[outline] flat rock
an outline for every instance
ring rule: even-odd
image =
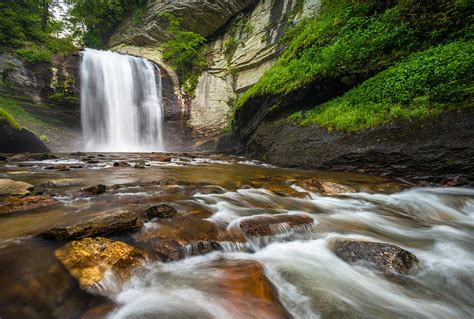
[[[92,195],[97,195],[105,193],[107,191],[107,187],[106,185],[98,184],[100,185],[96,185],[87,187],[80,188],[83,193],[86,193]]]
[[[83,181],[81,179],[69,178],[62,178],[60,179],[52,179],[48,181],[45,185],[49,187],[62,187],[77,186],[81,185]]]
[[[31,190],[33,190],[34,186],[28,183],[13,180],[9,179],[0,179],[0,197],[5,196],[24,196],[29,194]]]
[[[265,215],[263,216],[257,216],[250,218],[241,220],[239,224],[240,231],[247,236],[253,236],[257,237],[262,236],[269,236],[285,232],[286,231],[303,231],[313,227],[314,225],[314,221],[311,217],[304,215],[279,215],[271,216]]]
[[[44,196],[27,196],[25,197],[11,200],[0,204],[0,215],[9,214],[28,211],[39,208],[44,207],[55,205],[57,202],[56,200],[50,197]]]
[[[78,239],[86,237],[110,235],[133,230],[142,227],[142,223],[135,212],[131,211],[122,211],[120,212],[96,217],[91,220],[67,226],[53,228],[39,235],[47,239],[62,241]]]
[[[51,159],[56,159],[58,158],[54,155],[46,153],[19,153],[13,155],[8,158],[8,161],[12,162],[33,161],[41,161]]]
[[[397,246],[391,244],[376,242],[341,240],[339,240],[331,244],[333,252],[341,259],[349,263],[354,263],[364,265],[386,273],[408,274],[417,266],[418,260],[415,255]]]
[[[349,186],[320,179],[316,178],[305,180],[297,183],[297,185],[308,191],[328,195],[335,195],[341,193],[353,193],[357,191],[354,188]]]
[[[160,205],[155,205],[147,209],[144,213],[145,217],[149,220],[150,220],[154,218],[171,218],[177,215],[178,214],[177,210],[173,207],[169,205],[165,204],[158,204]]]
[[[86,238],[76,241],[71,242],[59,249],[55,250],[56,257],[60,260],[73,276],[79,280],[81,287],[86,288],[92,287],[101,281],[104,277],[106,271],[111,270],[120,280],[126,280],[129,276],[132,270],[139,265],[143,255],[133,247],[123,242],[110,240],[101,237],[95,238]]]

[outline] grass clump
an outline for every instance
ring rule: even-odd
[[[453,108],[474,106],[474,41],[460,41],[442,45],[416,54],[371,78],[342,96],[317,107],[306,113],[302,124],[307,125],[315,123],[329,130],[352,132],[391,122],[397,118],[408,119],[418,119],[439,114]]]
[[[287,94],[321,79],[360,79],[365,79],[395,64],[415,52],[422,51],[439,44],[462,39],[467,40],[472,38],[473,9],[469,1],[451,0],[398,0],[386,1],[364,0],[322,0],[320,16],[305,19],[287,32],[284,38],[287,47],[273,66],[264,74],[260,80],[237,100],[234,112],[245,105],[250,99],[266,95]]]

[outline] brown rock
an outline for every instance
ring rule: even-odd
[[[74,241],[55,251],[56,257],[60,260],[73,276],[79,280],[81,287],[85,288],[94,286],[104,278],[104,275],[107,270],[112,270],[117,277],[122,280],[126,280],[129,276],[132,270],[139,265],[143,255],[133,247],[125,243],[118,241],[114,241],[100,237],[95,238],[86,238],[76,241]]]
[[[268,185],[264,187],[274,193],[280,196],[302,198],[302,199],[306,198],[309,194],[306,192],[299,192],[292,188],[286,185]]]
[[[8,160],[10,162],[35,161],[41,161],[49,159],[57,159],[57,157],[51,154],[43,153],[19,153],[18,154],[14,154],[14,155],[9,157]]]
[[[101,236],[129,231],[142,227],[142,223],[135,212],[129,211],[123,211],[118,213],[110,214],[99,216],[89,221],[62,227],[56,227],[39,235],[47,239],[64,241],[65,240],[71,240],[94,236]]]
[[[132,165],[127,162],[119,161],[121,162],[114,162],[113,166],[116,167],[129,167]]]
[[[135,162],[134,168],[145,169],[146,165],[146,162],[144,161],[140,161],[136,163]]]
[[[170,162],[171,161],[173,157],[170,155],[159,153],[153,153],[150,159],[154,161],[166,162]]]
[[[82,180],[73,178],[62,178],[60,179],[53,179],[49,180],[46,184],[46,186],[51,187],[62,187],[77,186],[82,184]]]
[[[69,170],[69,167],[65,165],[52,165],[54,166],[49,166],[45,167],[45,169],[50,170],[66,171]]]
[[[248,236],[267,236],[274,235],[281,232],[282,228],[290,229],[294,230],[303,227],[313,227],[314,221],[311,217],[304,215],[277,215],[273,216],[256,216],[252,218],[241,220],[239,226],[242,233]]]
[[[323,180],[316,178],[305,180],[296,184],[306,190],[316,193],[324,194],[329,195],[335,195],[341,193],[353,193],[357,191],[349,186],[336,183]]]
[[[173,207],[169,205],[165,204],[161,204],[150,207],[144,213],[145,217],[149,220],[153,219],[154,218],[171,218],[177,215],[178,214],[177,210]]]
[[[0,179],[0,197],[5,196],[24,196],[29,194],[30,192],[34,187],[34,186],[28,183],[13,180],[9,179]]]
[[[8,214],[27,211],[43,207],[51,206],[56,204],[57,202],[56,200],[50,197],[42,196],[28,196],[18,199],[13,199],[6,202],[0,204],[0,214]]]
[[[331,248],[338,257],[349,263],[356,263],[364,265],[386,273],[392,273],[407,274],[417,266],[418,260],[415,255],[397,246],[385,243],[359,241],[341,240],[333,243]]]
[[[223,259],[215,262],[209,267],[209,271],[215,275],[210,277],[210,282],[206,284],[214,293],[225,300],[231,301],[233,307],[237,308],[237,312],[244,318],[291,318],[291,316],[279,301],[278,294],[272,284],[265,276],[263,267],[259,262],[251,260],[231,260]]]
[[[107,186],[100,184],[98,185],[91,186],[89,187],[85,187],[81,188],[81,191],[85,193],[87,193],[91,195],[97,195],[105,193],[107,190]]]

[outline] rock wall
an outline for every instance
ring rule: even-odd
[[[51,64],[45,63],[31,64],[21,60],[8,53],[1,53],[0,58],[0,90],[1,96],[0,105],[16,119],[23,127],[41,137],[44,143],[53,151],[75,150],[79,142],[80,134],[79,74],[80,55],[78,53],[67,57],[59,56],[53,56]]]
[[[238,95],[244,92],[257,81],[272,64],[282,48],[278,43],[289,24],[297,21],[305,16],[318,14],[320,0],[201,1],[175,1],[152,1],[148,6],[144,21],[141,25],[133,25],[130,18],[125,20],[112,36],[108,45],[119,52],[145,57],[165,68],[172,77],[177,80],[176,74],[162,61],[161,45],[170,37],[166,34],[166,24],[158,15],[163,12],[169,12],[183,19],[186,28],[194,32],[200,33],[208,38],[208,68],[201,74],[194,98],[187,97],[178,89],[179,84],[176,80],[174,93],[178,98],[182,111],[187,117],[187,124],[192,130],[196,147],[212,149],[227,124],[229,111]]]

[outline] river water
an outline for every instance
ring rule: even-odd
[[[177,154],[169,161],[161,161],[152,154],[60,154],[53,160],[2,163],[0,167],[0,177],[33,183],[35,189],[58,200],[55,205],[13,214],[0,214],[0,318],[37,318],[79,318],[92,307],[97,314],[86,318],[390,318],[472,318],[474,310],[474,190],[463,188],[443,188],[415,187],[385,178],[355,174],[278,168],[237,157]],[[270,234],[263,236],[246,235],[243,240],[221,240],[204,253],[191,243],[183,246],[184,259],[167,262],[150,257],[123,283],[110,274],[93,291],[83,292],[54,256],[54,250],[64,244],[39,239],[36,235],[54,226],[83,221],[107,211],[128,208],[138,210],[157,203],[168,203],[177,208],[180,218],[194,218],[197,233],[200,219],[214,224],[219,231],[231,231],[246,221],[278,219],[290,215],[311,217],[314,222],[298,228],[284,223],[272,225]],[[419,261],[418,268],[406,275],[386,274],[360,264],[348,264],[332,252],[331,243],[342,239],[372,241],[394,244],[415,254]],[[300,181],[315,177],[353,187],[358,192],[327,195],[307,192],[296,184]],[[152,238],[155,232],[174,225],[152,220],[136,233],[113,237],[134,245]],[[84,197],[79,190],[82,185],[106,184],[110,188],[104,195]],[[117,161],[146,162],[145,169],[112,166]],[[72,185],[48,186],[48,180],[69,178]],[[47,169],[58,165],[74,166],[66,171]]]

